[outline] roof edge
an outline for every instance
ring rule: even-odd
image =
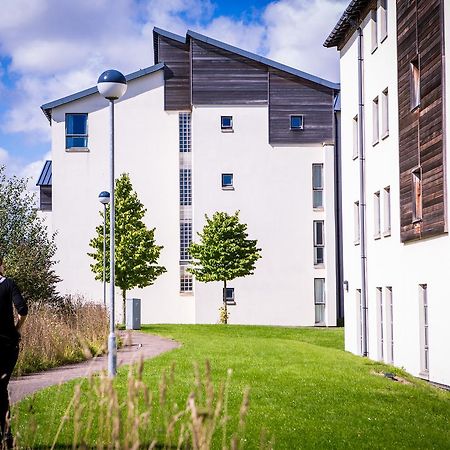
[[[51,111],[52,109],[79,99],[98,93],[97,85],[93,87],[89,88],[51,102],[41,105],[41,109],[51,124]],[[163,63],[159,63],[154,65],[131,73],[125,76],[127,82],[155,72],[164,68],[165,64]]]

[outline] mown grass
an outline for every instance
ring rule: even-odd
[[[156,394],[162,370],[168,370],[172,363],[176,362],[175,377],[170,399],[183,407],[193,387],[193,362],[201,364],[207,359],[211,362],[213,380],[217,384],[224,379],[228,368],[234,369],[229,395],[229,409],[232,416],[230,429],[236,428],[239,408],[245,387],[250,385],[250,404],[245,431],[245,448],[258,448],[262,428],[269,437],[274,436],[275,448],[284,449],[315,448],[427,448],[445,449],[450,447],[450,393],[434,388],[391,367],[352,355],[343,351],[343,330],[271,327],[158,325],[145,327],[145,331],[173,338],[182,343],[182,347],[144,363],[143,379]],[[32,399],[26,399],[15,407],[16,429],[28,443],[45,448],[50,446],[73,393],[76,382],[71,382],[59,387],[53,387],[40,392]],[[72,426],[69,420],[65,425],[58,440],[60,445],[72,443]],[[124,399],[126,393],[127,369],[120,370],[115,382]],[[395,371],[407,380],[409,384],[397,383],[378,374],[384,371]],[[91,446],[95,444],[96,432],[92,432]],[[32,440],[27,439],[32,432]]]

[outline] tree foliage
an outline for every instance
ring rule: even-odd
[[[231,280],[253,274],[256,261],[261,257],[260,253],[261,249],[257,247],[257,241],[248,239],[247,225],[239,222],[239,210],[231,216],[225,212],[216,212],[211,219],[205,214],[206,223],[202,232],[197,234],[200,238],[200,243],[192,243],[189,248],[189,253],[193,259],[191,267],[188,269],[198,280],[203,282],[220,281],[224,283],[223,294],[224,322],[226,323],[228,317],[226,299],[226,283]]]
[[[157,264],[160,253],[163,247],[156,245],[154,237],[155,228],[149,230],[142,220],[147,210],[138,198],[137,194],[134,190],[128,174],[123,174],[116,180],[115,191],[115,285],[121,289],[123,304],[123,321],[125,321],[126,291],[133,288],[142,288],[153,284],[157,277],[167,271],[164,267]],[[96,261],[90,266],[97,280],[103,280],[103,212],[101,212],[102,223],[96,229],[97,235],[90,242],[90,246],[95,250],[91,253],[87,253]],[[110,282],[109,251],[110,240],[109,225],[110,209],[109,204],[106,209],[106,281]]]
[[[53,270],[56,247],[54,241],[54,235],[49,235],[48,231],[43,219],[39,218],[36,206],[36,196],[27,189],[27,179],[15,176],[8,178],[5,173],[5,167],[0,167],[0,254],[5,260],[6,275],[15,279],[27,301],[31,303],[54,303],[60,300],[56,287],[60,280]]]

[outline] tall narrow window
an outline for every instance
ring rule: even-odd
[[[312,171],[313,193],[313,208],[323,208],[323,164],[312,164]]]
[[[380,205],[380,193],[379,191],[375,193],[374,194],[374,238],[380,238],[381,234],[381,226]]]
[[[372,144],[375,145],[379,142],[379,98],[377,97],[373,100],[372,105],[372,129],[373,133],[372,140]]]
[[[364,351],[363,348],[363,315],[362,300],[361,289],[356,289],[356,308],[357,340],[357,347],[360,355],[362,355]]]
[[[385,293],[386,303],[386,337],[387,357],[387,361],[390,365],[394,363],[394,336],[393,313],[393,306],[392,291],[392,287],[386,287]]]
[[[320,265],[324,264],[324,221],[313,221],[314,247],[314,265]]]
[[[372,11],[371,32],[371,36],[372,42],[371,47],[373,53],[378,47],[378,32],[377,15],[377,11],[375,10],[373,11]]]
[[[391,207],[390,190],[390,186],[386,186],[383,191],[384,199],[384,221],[383,232],[384,236],[389,236],[391,233]]]
[[[325,278],[314,278],[314,290],[315,312],[315,324],[325,324]]]
[[[420,292],[420,333],[421,355],[421,374],[424,376],[428,376],[429,368],[429,341],[428,318],[428,308],[427,285],[423,284],[419,286]]]
[[[380,28],[380,42],[383,42],[386,38],[388,34],[388,1],[386,0],[379,0],[378,3],[379,20]]]
[[[412,204],[412,218],[413,222],[417,222],[422,220],[422,172],[420,167],[412,171],[412,197],[413,195]]]
[[[180,206],[190,206],[192,203],[191,179],[191,168],[180,168]]]
[[[378,332],[378,359],[383,361],[384,357],[384,332],[383,309],[382,288],[377,286],[376,291],[377,312]]]
[[[387,87],[382,93],[381,97],[382,101],[381,110],[382,108],[381,133],[381,137],[382,139],[386,138],[389,134],[389,95]]]
[[[188,272],[187,271],[187,267],[186,265],[182,265],[181,267],[180,265],[180,292],[183,293],[192,293],[193,289],[193,280],[192,275]]]
[[[179,113],[179,148],[180,152],[191,152],[191,113]]]
[[[88,137],[87,122],[88,114],[82,113],[77,113],[75,114],[66,114],[65,118],[66,138],[66,149],[87,149],[88,145]]]
[[[358,119],[358,115],[356,115],[353,119],[353,159],[354,159],[358,158],[359,154],[359,144],[358,140],[359,136]]]
[[[357,245],[360,243],[360,222],[359,201],[355,201],[357,202],[354,202],[354,244]]]
[[[410,105],[411,111],[420,105],[420,61],[418,57],[410,63]]]

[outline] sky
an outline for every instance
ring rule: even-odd
[[[29,187],[33,188],[46,159],[51,159],[50,125],[40,109],[41,105],[95,85],[99,75],[106,69],[115,68],[126,74],[154,64],[152,31],[154,26],[182,35],[189,29],[332,81],[339,81],[339,69],[338,52],[334,49],[325,49],[322,45],[350,0],[97,0],[1,0],[0,29],[0,165],[6,165],[7,174],[30,178]]]

